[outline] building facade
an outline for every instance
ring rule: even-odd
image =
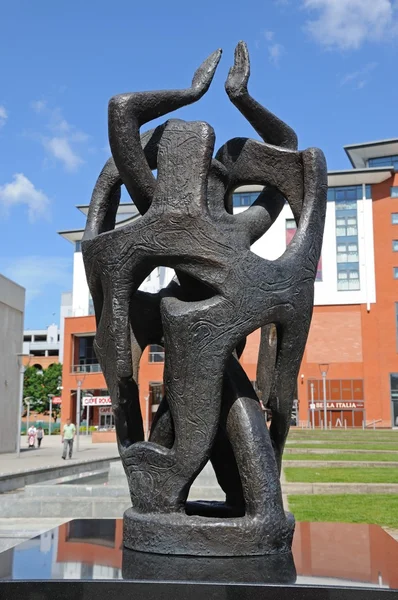
[[[59,363],[61,344],[61,332],[56,324],[52,324],[45,329],[31,330],[24,330],[23,335],[23,346],[24,362],[25,366],[30,365],[42,370],[47,368],[50,364]]]
[[[0,365],[0,453],[13,452],[17,450],[17,443],[21,413],[22,350],[23,330],[25,299],[25,289],[6,278],[0,275],[0,354],[1,358]]]
[[[328,427],[398,427],[398,176],[398,139],[364,144],[347,146],[345,150],[352,165],[352,169],[328,172],[328,199],[323,247],[316,278],[314,315],[297,385],[297,423],[324,425],[325,406]],[[65,319],[63,394],[62,418],[74,415],[77,383],[95,398],[107,398],[106,385],[93,350],[95,327],[93,308],[86,281],[80,246],[83,230],[61,231],[62,236],[74,244],[73,316]],[[139,382],[141,407],[146,430],[162,396],[163,347],[149,347],[141,359]],[[274,260],[281,256],[294,236],[296,227],[290,207],[286,204],[273,226],[251,249],[265,259]],[[251,381],[255,381],[260,331],[249,336],[241,361]],[[238,189],[234,195],[234,213],[241,212],[253,203],[262,188],[258,186],[246,186]],[[153,292],[166,285],[174,275],[172,270],[161,267],[154,271],[142,285],[142,289]],[[91,412],[90,423],[109,427],[113,420],[108,405],[97,406]],[[121,204],[118,215],[118,227],[139,217],[133,204]],[[82,212],[87,215],[88,206],[79,206]]]

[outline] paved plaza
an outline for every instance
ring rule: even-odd
[[[0,454],[0,476],[20,472],[30,471],[49,467],[63,468],[68,467],[73,463],[77,464],[84,462],[105,459],[117,458],[119,456],[116,443],[91,443],[91,436],[82,434],[79,441],[79,453],[76,449],[76,439],[74,446],[73,457],[71,461],[68,459],[64,461],[61,457],[62,449],[61,436],[57,435],[44,437],[41,448],[29,449],[26,436],[22,436],[21,441],[21,451],[19,459],[15,454]]]

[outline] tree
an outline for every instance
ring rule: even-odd
[[[45,407],[43,400],[44,395],[43,376],[39,370],[32,366],[25,369],[24,378],[24,385],[23,398],[29,398],[31,409],[42,413]]]
[[[59,395],[62,381],[62,364],[53,364],[43,371],[40,371],[34,367],[26,367],[24,375],[24,389],[23,398],[29,397],[31,409],[41,413],[49,410],[49,394],[55,396]],[[53,405],[53,417],[55,420],[59,412],[59,405]]]
[[[62,384],[62,365],[58,363],[54,363],[47,368],[43,373],[43,380],[45,392],[45,396],[47,400],[46,405],[47,411],[50,408],[49,395],[58,396],[60,393],[60,388]],[[60,410],[60,405],[52,405],[52,417],[56,420]]]

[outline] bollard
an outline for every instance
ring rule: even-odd
[[[345,418],[344,423],[345,430],[347,430],[347,422]]]

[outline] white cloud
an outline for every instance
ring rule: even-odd
[[[377,68],[378,64],[377,62],[371,62],[366,65],[362,68],[350,73],[348,73],[340,80],[340,86],[351,85],[356,89],[361,89],[366,86],[370,79],[370,73]]]
[[[53,157],[62,162],[68,171],[76,171],[79,167],[84,162],[73,150],[67,138],[63,137],[55,137],[44,140],[44,144],[47,149]]]
[[[71,259],[63,257],[45,256],[32,256],[21,257],[11,261],[10,260],[0,261],[2,265],[2,270],[6,276],[26,288],[26,298],[27,302],[41,295],[45,294],[47,289],[57,287],[61,289],[65,288],[65,282],[68,278],[71,270]]]
[[[268,31],[264,31],[264,36],[266,40],[270,42],[271,41],[274,39],[275,33],[273,31],[269,31],[268,29]]]
[[[31,103],[31,106],[33,110],[37,113],[39,113],[43,112],[46,108],[47,103],[43,100],[39,100]]]
[[[6,121],[8,117],[7,111],[3,105],[0,105],[0,128],[5,125]]]
[[[54,159],[61,162],[67,171],[74,172],[85,162],[81,157],[76,145],[83,144],[90,139],[88,135],[78,129],[64,118],[62,111],[59,107],[49,108],[45,100],[39,100],[30,104],[36,113],[45,115],[47,118],[46,129],[50,131],[52,135],[40,135],[39,139],[50,156]]]
[[[28,208],[28,213],[30,221],[35,221],[38,216],[45,215],[47,209],[49,205],[49,200],[43,191],[37,189],[31,181],[23,173],[18,173],[13,176],[13,181],[0,187],[0,205],[6,213],[14,206],[19,205],[26,205]]]
[[[396,3],[391,0],[302,0],[303,8],[315,14],[315,18],[307,21],[306,28],[314,39],[323,46],[330,48],[347,49],[358,49],[366,40],[384,40],[397,32],[396,12]]]
[[[278,43],[273,43],[275,44],[271,44],[268,48],[269,56],[270,61],[276,66],[280,65],[279,64],[280,59],[285,53],[285,49],[283,45]]]

